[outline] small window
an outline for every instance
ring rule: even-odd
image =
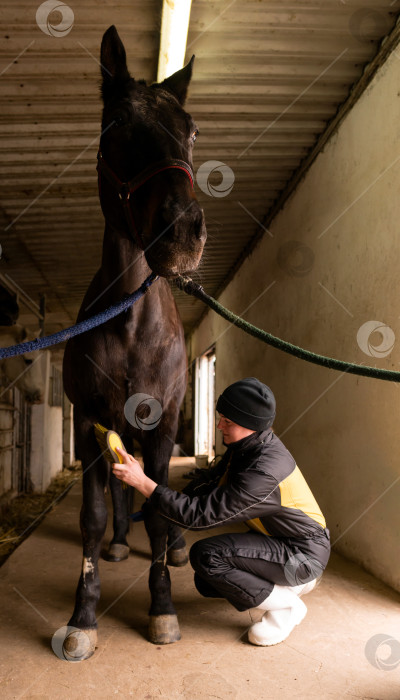
[[[195,455],[208,455],[209,460],[213,459],[215,455],[215,367],[216,357],[214,348],[197,359],[196,364],[195,403]]]

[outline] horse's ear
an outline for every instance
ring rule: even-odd
[[[186,66],[185,66],[163,81],[160,85],[161,87],[166,88],[174,94],[182,105],[184,105],[187,95],[188,87],[191,79],[194,60],[194,54]]]
[[[101,73],[103,78],[102,89],[103,98],[106,98],[111,90],[119,83],[126,81],[130,76],[127,66],[125,49],[123,44],[114,25],[112,25],[104,34],[101,45]]]

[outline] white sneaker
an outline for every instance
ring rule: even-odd
[[[251,644],[262,646],[267,646],[279,644],[288,637],[296,625],[300,624],[307,612],[307,606],[298,598],[298,606],[267,612],[263,617],[261,621],[252,625],[248,633],[248,639]]]
[[[255,645],[266,646],[278,644],[286,639],[290,634],[296,625],[300,624],[307,612],[307,608],[296,592],[290,587],[286,587],[275,585],[271,594],[257,608],[267,611],[260,622],[256,623],[249,628],[248,637],[249,642]],[[300,586],[292,588],[303,588],[302,592],[306,592],[303,587],[308,586],[308,584],[304,584]]]

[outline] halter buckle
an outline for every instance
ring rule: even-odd
[[[119,193],[118,193],[120,200],[127,201],[130,199],[131,192],[130,188],[129,183],[121,183],[121,187]]]

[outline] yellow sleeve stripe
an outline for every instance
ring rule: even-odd
[[[324,529],[326,526],[326,521],[305,479],[297,465],[292,473],[279,483],[281,498],[281,506],[289,508],[294,508],[303,511],[306,515],[314,520]]]
[[[226,484],[227,483],[228,469],[224,472],[224,473],[220,479],[218,483],[218,486],[221,486]]]
[[[227,483],[228,475],[230,464],[232,460],[232,453],[229,458],[228,463],[226,467],[226,469],[224,473],[220,479],[218,483],[218,486],[221,486],[226,484]]]
[[[271,536],[269,532],[266,529],[259,518],[256,518],[248,520],[245,523],[248,527],[254,530],[266,535]]]

